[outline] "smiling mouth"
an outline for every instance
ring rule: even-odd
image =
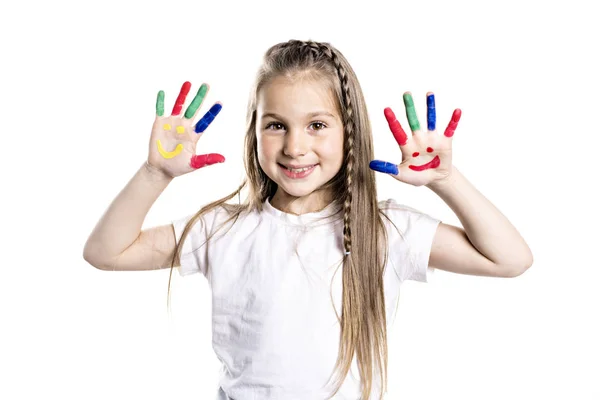
[[[416,171],[421,171],[432,168],[436,168],[440,165],[440,161],[439,156],[436,155],[434,159],[427,163],[419,166],[412,165],[408,165],[410,169]]]
[[[165,159],[169,159],[174,157],[178,155],[182,151],[184,146],[180,143],[179,143],[173,151],[168,151],[164,149],[159,139],[157,141],[157,147],[159,152]]]

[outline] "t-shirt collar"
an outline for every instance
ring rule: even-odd
[[[315,226],[330,223],[336,218],[332,218],[341,207],[338,207],[334,201],[321,210],[300,215],[293,214],[284,212],[272,206],[270,202],[270,198],[267,198],[263,204],[266,213],[283,222],[292,225],[305,226],[310,225]],[[337,216],[341,218],[341,214]]]

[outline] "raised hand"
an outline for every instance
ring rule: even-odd
[[[170,116],[164,116],[164,94],[162,90],[158,92],[156,104],[156,117],[153,125],[149,147],[148,164],[160,170],[171,177],[176,177],[208,165],[224,162],[225,158],[219,154],[213,153],[196,155],[196,144],[206,129],[218,114],[222,107],[220,103],[215,103],[205,115],[195,124],[193,122],[209,89],[209,85],[203,84],[188,107],[183,116],[179,116],[191,87],[191,83],[186,81],[183,85],[177,98]]]
[[[392,110],[388,107],[383,111],[390,128],[401,150],[402,162],[398,164],[377,160],[370,161],[370,168],[376,171],[387,173],[399,181],[417,186],[430,185],[448,178],[452,170],[452,138],[461,116],[461,109],[455,109],[452,118],[445,131],[443,136],[438,134],[436,130],[436,120],[435,101],[433,93],[427,93],[427,132],[422,132],[415,109],[411,93],[406,91],[403,96],[407,118],[412,132],[410,137],[405,133]]]

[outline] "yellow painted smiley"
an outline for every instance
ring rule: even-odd
[[[183,145],[181,143],[177,145],[175,149],[172,151],[166,151],[163,147],[160,141],[160,139],[157,139],[157,147],[158,151],[165,159],[169,159],[174,157],[181,153],[183,149]]]
[[[169,159],[174,157],[181,153],[183,146],[180,142],[173,151],[169,151],[165,150],[161,143],[160,139],[157,139],[157,147],[158,151],[165,159]],[[179,135],[185,133],[185,128],[182,126],[176,126],[176,130]],[[171,131],[171,125],[167,123],[162,126],[165,131]]]

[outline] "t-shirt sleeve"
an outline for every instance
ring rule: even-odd
[[[434,269],[429,267],[429,259],[434,237],[438,226],[441,221],[415,209],[398,203],[393,199],[380,202],[380,207],[394,224],[384,218],[388,236],[388,265],[392,266],[401,281],[410,280],[424,282],[430,282]]]
[[[208,243],[205,243],[211,227],[212,218],[210,218],[213,210],[211,210],[196,221],[188,233],[184,241],[182,251],[181,251],[179,272],[181,276],[185,276],[200,272],[206,277],[208,263],[208,254],[207,249]],[[190,215],[172,221],[176,239],[176,243],[179,244],[184,230],[188,222],[195,215]]]

